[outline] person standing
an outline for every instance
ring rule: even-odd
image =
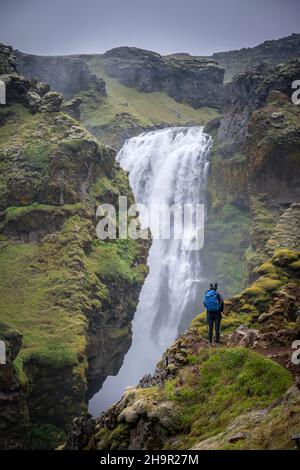
[[[208,335],[210,345],[212,345],[213,337],[213,330],[215,327],[215,339],[217,344],[219,344],[220,338],[220,326],[222,317],[222,313],[224,309],[224,301],[221,295],[217,292],[218,284],[217,283],[213,284],[210,284],[210,288],[205,292],[204,305],[207,311]]]

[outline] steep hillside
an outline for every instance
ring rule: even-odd
[[[204,313],[195,318],[190,328],[166,351],[152,376],[145,376],[136,387],[128,388],[120,401],[115,404],[96,421],[87,415],[83,415],[73,423],[65,449],[96,449],[100,450],[129,449],[292,449],[294,444],[291,438],[300,428],[300,392],[299,388],[300,367],[291,363],[292,342],[300,337],[299,309],[300,303],[299,251],[278,250],[266,265],[262,266],[260,272],[261,277],[250,287],[237,296],[227,300],[223,322],[223,339],[221,347],[210,349],[203,336],[206,331]]]
[[[118,79],[122,84],[135,87],[139,90],[147,93],[155,91],[163,91],[176,100],[180,102],[186,102],[195,108],[207,106],[216,108],[220,107],[223,95],[223,83],[224,69],[211,59],[186,55],[177,55],[161,56],[160,54],[132,47],[119,47],[106,52],[102,57],[106,72],[111,76]]]
[[[170,56],[164,57],[156,53],[139,49],[125,47],[113,49],[102,55],[60,56],[61,57],[37,56],[14,51],[16,66],[19,73],[30,79],[34,78],[50,84],[51,88],[60,92],[68,99],[76,98],[81,111],[81,119],[90,132],[103,142],[117,150],[121,147],[126,139],[152,128],[173,125],[188,125],[193,123],[202,125],[217,116],[222,99],[224,70],[212,60],[189,56],[185,57]]]
[[[276,40],[267,41],[255,47],[225,52],[214,53],[210,58],[214,60],[223,67],[225,68],[225,82],[230,81],[235,74],[248,70],[260,62],[267,62],[274,65],[284,62],[293,58],[300,57],[300,34],[292,34],[292,35]]]
[[[288,246],[294,249],[300,248],[298,239],[289,233],[291,226],[298,231],[299,224],[297,212],[292,205],[300,201],[299,186],[300,176],[299,169],[300,107],[292,104],[290,97],[292,92],[291,83],[300,74],[300,60],[293,60],[285,64],[274,67],[264,65],[239,75],[225,87],[227,92],[221,121],[215,121],[207,126],[207,131],[214,137],[208,183],[209,212],[206,227],[204,252],[205,272],[213,279],[218,279],[227,294],[232,295],[238,292],[247,281],[255,279],[255,270],[272,252],[266,249],[266,242],[272,238],[274,231],[284,231],[286,240],[281,246]],[[279,217],[283,217],[284,224]]]
[[[97,240],[95,209],[100,202],[116,202],[118,194],[127,195],[133,201],[126,174],[116,164],[114,151],[102,145],[76,121],[61,111],[62,95],[48,91],[49,87],[35,81],[31,82],[15,72],[10,48],[0,47],[1,80],[6,83],[7,105],[0,107],[0,211],[0,295],[1,339],[7,340],[7,331],[20,338],[7,368],[0,370],[1,380],[0,408],[7,411],[1,415],[0,440],[4,448],[23,447],[52,448],[61,440],[65,427],[80,409],[86,410],[88,396],[100,387],[106,376],[117,371],[131,342],[131,321],[146,272],[147,246],[132,241],[122,240],[108,242]],[[7,404],[12,398],[15,408],[10,416]],[[20,432],[17,441],[14,433],[18,425]],[[24,424],[28,432],[21,432]]]
[[[82,59],[66,56],[59,56],[53,57],[28,54],[15,50],[14,55],[16,68],[20,74],[31,79],[35,78],[42,82],[48,83],[52,89],[62,93],[66,99],[71,98],[82,90],[87,89],[94,86],[100,94],[105,96],[105,83],[101,80],[92,75],[87,64]]]
[[[146,92],[135,87],[120,83],[117,79],[109,76],[106,70],[106,61],[99,56],[84,56],[93,74],[104,79],[106,86],[107,95],[103,97],[91,90],[84,91],[79,95],[82,99],[81,110],[81,118],[87,128],[103,142],[118,149],[122,146],[126,139],[138,134],[142,131],[157,127],[165,127],[171,125],[205,124],[219,115],[216,109],[204,107],[195,109],[186,103],[179,103],[162,91]]]

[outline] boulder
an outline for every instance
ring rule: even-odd
[[[42,98],[40,106],[40,111],[45,112],[51,113],[52,112],[58,112],[61,110],[62,100],[63,102],[63,97],[60,93],[54,92],[49,92]]]
[[[64,103],[61,110],[68,114],[75,119],[78,120],[80,119],[80,106],[82,102],[82,100],[80,97],[76,97],[66,103]]]

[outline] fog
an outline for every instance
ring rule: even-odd
[[[134,46],[164,53],[180,52],[184,51],[197,55],[208,55],[215,52],[257,45],[265,40],[279,38],[299,31],[300,4],[299,0],[208,0],[97,0],[0,0],[0,41],[28,53],[43,54],[100,53],[112,48],[123,45]]]

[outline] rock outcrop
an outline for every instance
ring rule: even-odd
[[[52,89],[62,93],[65,98],[69,99],[73,97],[81,91],[93,86],[97,87],[97,90],[105,97],[105,82],[97,78],[91,73],[87,64],[82,60],[76,57],[68,56],[59,56],[55,57],[47,56],[38,56],[30,54],[26,54],[19,51],[14,51],[14,60],[17,71],[22,75],[29,78],[36,78],[41,82],[48,83]]]
[[[118,79],[122,84],[134,87],[143,92],[163,91],[178,101],[189,103],[193,108],[206,107],[211,107],[216,108],[220,107],[223,95],[223,82],[224,70],[212,60],[188,55],[176,55],[162,56],[157,53],[140,49],[129,47],[119,47],[106,52],[102,57],[106,72],[111,76]]]
[[[225,98],[223,104],[223,117],[218,131],[219,149],[224,156],[232,154],[241,150],[242,146],[245,145],[249,132],[249,124],[252,113],[256,110],[265,106],[270,92],[274,90],[281,92],[290,98],[293,92],[292,85],[293,81],[299,77],[300,65],[300,60],[296,59],[274,67],[265,63],[261,63],[249,71],[238,74],[231,83],[227,84],[225,88]],[[274,121],[276,119],[281,120],[273,116]]]
[[[289,36],[275,40],[267,41],[255,47],[217,53],[213,54],[210,58],[214,60],[225,68],[225,82],[230,81],[237,73],[244,72],[252,68],[260,62],[267,62],[274,65],[285,62],[293,58],[296,58],[300,56],[300,34],[293,34]]]
[[[63,104],[62,110],[68,114],[76,120],[80,120],[80,106],[82,102],[82,99],[79,97],[77,97]]]

